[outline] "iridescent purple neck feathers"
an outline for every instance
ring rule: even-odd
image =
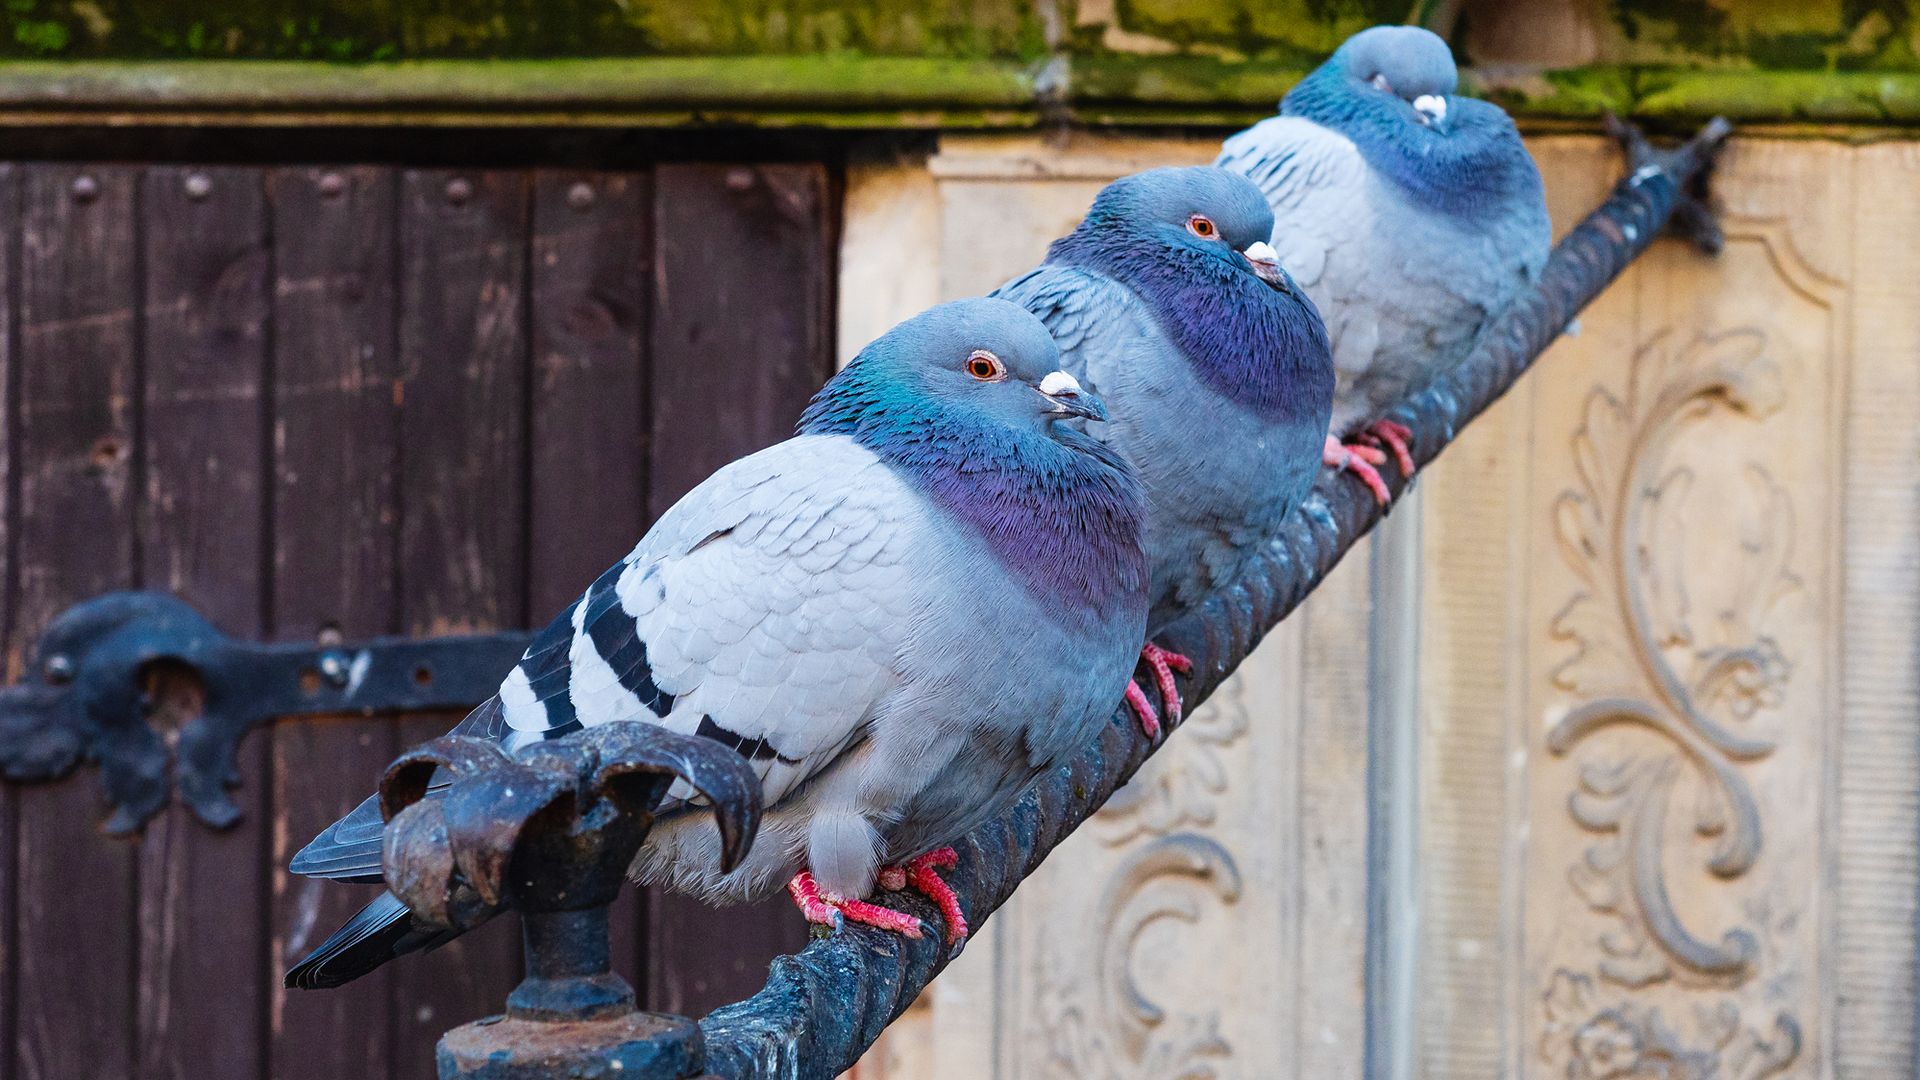
[[[1332,392],[1333,376],[1326,330],[1316,309],[1303,292],[1275,290],[1229,257],[1167,243],[1117,214],[1103,214],[1098,206],[1074,232],[1052,244],[1047,261],[1097,272],[1130,289],[1143,301],[1159,326],[1208,387],[1268,422],[1292,419],[1324,410]]]
[[[887,463],[938,506],[977,531],[1030,593],[1063,618],[1078,623],[1105,620],[1143,603],[1149,572],[1143,547],[1146,497],[1130,465],[1118,454],[1080,432],[1056,424],[1025,429],[996,422],[962,408],[934,403],[856,361],[827,384],[810,404],[799,425],[800,433],[847,435]]]

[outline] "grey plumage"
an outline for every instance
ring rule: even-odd
[[[1483,325],[1537,278],[1549,251],[1550,231],[1539,174],[1506,113],[1490,103],[1454,96],[1458,74],[1444,41],[1415,27],[1378,27],[1355,35],[1283,100],[1281,114],[1228,139],[1215,164],[1247,176],[1263,190],[1275,214],[1272,242],[1287,269],[1317,303],[1331,336],[1338,377],[1331,433],[1343,438],[1465,355]]]
[[[1151,504],[1147,543],[1153,578],[1149,634],[1212,590],[1230,584],[1313,482],[1327,425],[1332,380],[1326,333],[1312,304],[1271,261],[1244,254],[1272,234],[1271,212],[1253,185],[1225,170],[1204,167],[1156,170],[1119,180],[1103,191],[1074,233],[1054,244],[1044,264],[1004,284],[995,294],[1019,303],[1043,319],[1059,342],[1065,367],[1108,401],[1114,419],[1093,434],[1124,452],[1138,467]],[[1197,236],[1189,224],[1195,214],[1211,222],[1212,236]]]
[[[1124,460],[1056,420],[1099,413],[1099,403],[1057,374],[1058,352],[1040,323],[1010,303],[983,299],[944,305],[903,324],[872,345],[818,395],[796,437],[724,467],[666,512],[634,549],[540,634],[493,699],[455,729],[519,746],[603,723],[638,721],[717,739],[741,752],[760,777],[768,813],[746,861],[728,875],[719,870],[719,836],[675,787],[635,866],[635,877],[719,902],[760,898],[808,867],[827,894],[855,899],[871,892],[877,870],[947,843],[1003,808],[1034,775],[1084,746],[1117,705],[1145,626],[1144,498]],[[349,880],[378,880],[380,826],[365,805],[298,854],[295,872]],[[400,933],[388,922],[364,918],[356,932],[376,952]],[[338,971],[371,966],[331,940],[320,952]],[[968,373],[984,354],[1003,369],[991,380]],[[325,985],[325,975],[301,970],[293,978]]]

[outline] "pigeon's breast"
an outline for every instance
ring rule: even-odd
[[[1150,502],[1147,548],[1151,570],[1152,628],[1156,628],[1180,606],[1237,578],[1249,553],[1273,532],[1312,482],[1325,430],[1323,414],[1302,420],[1270,420],[1242,407],[1186,373],[1178,362],[1151,362],[1144,356],[1121,356],[1108,366],[1099,386],[1115,418],[1097,433],[1136,462]],[[1138,349],[1171,349],[1171,344],[1146,341]]]

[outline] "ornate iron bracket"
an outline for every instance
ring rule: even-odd
[[[506,1014],[457,1027],[441,1040],[436,1055],[441,1080],[552,1080],[623,1076],[684,1080],[705,1075],[703,1034],[690,1019],[639,1012],[633,989],[610,969],[609,912],[660,803],[676,780],[685,782],[709,805],[720,833],[722,869],[734,868],[750,849],[761,813],[759,781],[744,759],[719,743],[642,724],[611,724],[551,742],[533,744],[511,759],[489,740],[445,736],[401,757],[390,768],[380,787],[382,813],[389,820],[382,870],[391,890],[422,920],[447,928],[470,928],[506,907],[521,911],[527,976],[508,998]],[[427,796],[436,776],[448,786]]]
[[[1625,138],[1629,169],[1607,201],[1558,242],[1535,290],[1522,295],[1481,334],[1470,357],[1389,414],[1411,427],[1417,463],[1427,465],[1474,418],[1507,391],[1566,329],[1575,316],[1668,227],[1710,253],[1718,233],[1696,187],[1731,128],[1716,120],[1685,145],[1658,150],[1639,138]],[[731,1080],[828,1080],[850,1067],[951,959],[937,943],[851,926],[774,962],[767,986],[752,998],[717,1010],[701,1021],[710,1070]],[[1304,600],[1354,544],[1381,519],[1382,511],[1361,485],[1325,472],[1304,505],[1267,547],[1244,580],[1203,600],[1172,626],[1161,642],[1194,659],[1194,671],[1183,688],[1191,707],[1210,695],[1273,627]],[[948,878],[973,923],[982,924],[1055,847],[1096,811],[1158,749],[1139,739],[1123,709],[1084,755],[1042,777],[1013,809],[956,843],[960,862]],[[935,914],[919,897],[889,894],[885,902],[931,920]],[[1397,493],[1406,483],[1396,472],[1388,481]]]
[[[234,757],[241,738],[254,726],[279,716],[471,707],[491,695],[531,638],[523,632],[447,638],[381,638],[349,643],[259,643],[230,639],[184,601],[155,592],[115,592],[80,603],[57,616],[32,649],[23,682],[0,690],[0,770],[10,782],[41,782],[63,778],[83,761],[96,763],[113,813],[106,827],[111,834],[136,833],[167,804],[172,790],[208,827],[229,828],[241,815],[227,792],[241,783]],[[182,724],[156,726],[160,684],[175,675],[190,680],[198,706]]]

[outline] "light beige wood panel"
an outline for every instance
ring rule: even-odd
[[[1112,809],[1059,851],[935,988],[886,1077],[1360,1077],[1434,1077],[1890,1078],[1912,1075],[1920,710],[1920,263],[1920,146],[1741,139],[1719,174],[1729,245],[1718,260],[1664,242],[1595,303],[1529,379],[1431,469],[1378,548],[1356,554]],[[943,297],[985,290],[1036,260],[1110,176],[1207,156],[1203,140],[949,138],[928,165]],[[1561,231],[1603,198],[1620,168],[1612,146],[1590,136],[1531,139]],[[1376,905],[1374,1000],[1368,998],[1368,889],[1391,902]],[[1409,792],[1366,788],[1410,764]],[[1383,873],[1368,879],[1369,832]]]
[[[945,1078],[1240,1076],[1360,1077],[1364,1056],[1370,585],[1366,549],[1355,553],[1310,607],[1269,640],[1241,672],[1102,813],[1051,857],[932,993],[934,1075]],[[1218,145],[1204,140],[1125,140],[1078,136],[1064,143],[1017,137],[947,138],[929,165],[940,191],[942,295],[982,293],[1042,259],[1048,242],[1071,229],[1104,182],[1157,165],[1205,162]]]
[[[1835,1074],[1843,1078],[1912,1075],[1915,899],[1920,875],[1915,840],[1920,828],[1920,667],[1915,660],[1920,631],[1920,483],[1920,256],[1920,144],[1905,142],[1868,145],[1851,152],[1854,196],[1849,209],[1853,249],[1844,452],[1844,630],[1839,740],[1831,765],[1837,772],[1834,806],[1837,860],[1829,880],[1836,893],[1830,936]]]
[[[1835,267],[1847,267],[1845,208],[1809,206],[1809,184],[1846,190],[1848,151],[1831,144],[1739,143],[1728,152],[1719,181],[1727,200],[1727,251],[1711,261],[1672,243],[1655,248],[1614,291],[1633,300],[1631,347],[1597,341],[1564,351],[1534,389],[1533,534],[1527,572],[1529,761],[1522,1036],[1543,1076],[1643,1069],[1655,1058],[1688,1062],[1689,1076],[1819,1075],[1827,1054],[1824,969],[1827,763],[1837,714],[1833,659],[1840,628],[1835,581],[1840,381],[1847,359]],[[1617,326],[1624,311],[1586,319]]]
[[[1525,689],[1536,634],[1527,617],[1530,554],[1545,535],[1531,491],[1536,460],[1556,450],[1536,443],[1537,385],[1565,380],[1572,364],[1601,365],[1632,350],[1635,304],[1631,289],[1605,292],[1583,315],[1578,334],[1561,340],[1539,363],[1537,371],[1471,426],[1422,479],[1425,517],[1421,551],[1420,844],[1422,928],[1418,981],[1424,992],[1415,1030],[1424,1077],[1464,1080],[1527,1075],[1520,1017],[1534,1002],[1525,992],[1522,924],[1530,903],[1523,873],[1531,832],[1527,780],[1532,762]],[[1566,232],[1605,197],[1621,167],[1613,147],[1595,138],[1547,137],[1528,143],[1545,177],[1556,235]]]

